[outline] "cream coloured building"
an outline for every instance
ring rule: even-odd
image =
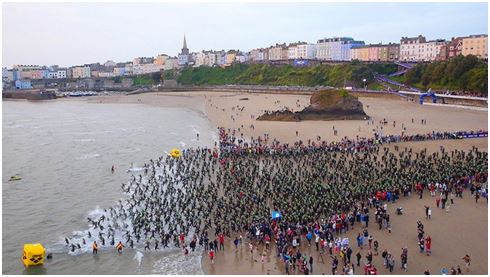
[[[486,35],[473,35],[468,37],[464,37],[462,40],[462,55],[466,56],[469,55],[474,55],[482,59],[488,59],[488,36]]]
[[[159,65],[164,65],[168,56],[164,54],[160,54],[162,55],[157,55],[154,61],[154,64]]]
[[[151,63],[146,63],[144,64],[139,64],[133,65],[133,69],[132,67],[133,73],[135,75],[146,74],[151,73],[158,72],[162,69],[164,69],[164,65],[159,65]]]
[[[77,67],[73,67],[72,70],[72,77],[75,78],[90,78],[91,76],[91,70],[89,66],[79,66]]]
[[[236,55],[237,55],[236,51],[232,50],[230,50],[226,53],[225,58],[225,66],[231,65],[235,60],[236,59]]]
[[[365,61],[369,61],[369,46],[365,45],[364,46],[358,45],[360,46],[355,46],[351,48],[351,59],[354,60]]]
[[[280,44],[276,44],[276,46],[270,48],[269,51],[269,60],[273,61],[278,60],[287,60],[288,58],[289,51],[285,44],[279,45]]]

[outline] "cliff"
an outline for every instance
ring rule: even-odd
[[[367,119],[370,117],[364,112],[362,103],[357,99],[358,98],[348,94],[346,90],[325,90],[314,93],[310,99],[310,105],[301,111],[297,112],[285,111],[277,111],[264,114],[258,117],[257,120],[274,121],[291,121],[314,120],[362,120]]]

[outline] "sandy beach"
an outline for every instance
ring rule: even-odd
[[[283,122],[258,121],[254,119],[267,110],[279,110],[286,107],[294,111],[300,110],[308,105],[310,96],[306,95],[276,94],[259,94],[204,91],[197,92],[160,92],[123,96],[104,96],[87,98],[90,103],[126,103],[141,104],[165,107],[177,107],[190,109],[207,116],[213,125],[227,128],[236,129],[238,134],[243,133],[244,137],[257,137],[266,133],[282,142],[306,141],[310,138],[313,142],[319,135],[322,140],[337,141],[346,136],[350,138],[363,137],[371,137],[375,128],[380,126],[379,122],[384,119],[388,122],[383,129],[383,135],[398,134],[421,134],[436,131],[487,130],[488,122],[487,112],[455,108],[451,107],[427,106],[407,101],[401,98],[372,96],[358,98],[364,104],[364,110],[371,120],[359,120]],[[338,134],[334,136],[333,127],[338,130]],[[426,120],[426,124],[421,123],[422,118]],[[249,127],[254,124],[254,128]],[[67,99],[63,101],[72,101]]]
[[[380,127],[380,122],[385,120],[389,123],[384,125],[383,135],[396,134],[421,134],[436,131],[487,130],[488,123],[487,112],[445,107],[424,106],[401,99],[378,97],[359,97],[370,120],[344,121],[267,122],[254,120],[265,111],[286,108],[296,111],[301,110],[309,104],[309,95],[252,94],[251,93],[203,92],[154,93],[125,96],[92,97],[87,101],[95,103],[127,103],[142,104],[166,107],[178,107],[191,109],[209,118],[213,126],[234,129],[245,138],[262,136],[266,134],[281,141],[290,143],[299,140],[309,140],[316,141],[318,136],[327,141],[337,141],[346,136],[350,138],[363,137],[371,137],[375,129]],[[472,257],[471,274],[484,274],[488,273],[487,254],[488,236],[487,203],[482,201],[476,204],[467,191],[462,199],[456,199],[449,212],[436,208],[434,199],[427,194],[420,200],[416,197],[402,198],[398,203],[388,205],[392,216],[393,230],[391,234],[384,230],[378,230],[377,225],[370,224],[369,231],[380,243],[380,252],[385,248],[394,255],[397,262],[394,274],[422,274],[428,268],[432,274],[440,274],[440,268],[460,265],[463,269],[464,264],[461,258],[467,253]],[[236,252],[232,244],[233,238],[227,238],[225,251],[217,252],[214,266],[210,263],[208,255],[204,253],[202,262],[204,271],[208,274],[284,274],[284,265],[277,257],[274,249],[269,251],[267,261],[262,263],[260,257],[262,245],[251,257],[247,241]],[[486,138],[474,139],[399,143],[400,148],[409,147],[415,150],[427,149],[429,152],[438,151],[442,145],[448,150],[477,148],[488,151],[488,142]],[[418,253],[416,220],[422,220],[425,225],[426,231],[433,238],[433,255],[429,257]],[[309,256],[314,255],[314,274],[331,274],[331,259],[326,255],[323,263],[318,263],[318,255],[313,244],[310,248],[302,242],[302,251]],[[402,246],[409,246],[408,273],[400,269],[400,255]],[[355,246],[355,238],[361,227],[357,222],[354,229],[346,234],[354,248],[353,258],[358,250]],[[374,263],[381,274],[389,274],[388,270],[383,267],[381,256],[374,256]],[[425,220],[424,205],[430,206],[434,212],[431,220]],[[395,216],[395,209],[400,206],[405,209],[405,215]],[[364,274],[362,267],[355,267],[356,274]],[[365,262],[366,247],[361,253]],[[338,129],[338,135],[334,135],[333,128]],[[421,123],[422,118],[426,120],[426,124]]]

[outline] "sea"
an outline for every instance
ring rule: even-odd
[[[73,254],[65,244],[64,238],[85,233],[89,228],[87,218],[99,215],[125,197],[121,188],[121,183],[127,183],[142,165],[163,156],[173,148],[181,149],[213,146],[219,137],[204,114],[190,109],[159,107],[137,104],[107,104],[91,103],[78,99],[74,100],[28,101],[3,101],[2,140],[2,201],[2,274],[202,274],[200,251],[192,252],[186,258],[181,250],[175,248],[146,252],[139,246],[134,249],[125,248],[122,254],[118,254],[113,246],[108,245],[99,250],[99,255],[93,255],[88,247]],[[29,243],[41,243],[53,257],[42,266],[25,268],[21,260],[23,245]],[[18,181],[8,181],[12,175],[19,175],[22,179]],[[114,164],[115,172],[110,171]]]

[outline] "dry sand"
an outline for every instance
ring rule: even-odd
[[[384,126],[383,134],[401,134],[403,122],[407,134],[428,133],[433,131],[487,130],[488,123],[487,112],[445,107],[425,106],[395,98],[371,97],[360,97],[366,112],[374,122],[374,126],[366,121],[325,121],[277,122],[255,121],[252,116],[258,117],[266,110],[276,110],[286,107],[295,111],[300,110],[309,104],[309,96],[302,95],[259,94],[216,92],[178,92],[174,93],[153,93],[125,96],[92,97],[87,101],[97,103],[129,103],[155,105],[165,107],[178,107],[191,109],[206,115],[215,127],[222,126],[226,128],[236,129],[242,126],[241,131],[245,137],[257,137],[266,133],[282,142],[287,142],[314,140],[318,136],[329,141],[339,140],[344,136],[351,138],[358,136],[371,137],[380,120],[385,119],[390,123]],[[426,268],[433,274],[439,274],[441,268],[459,265],[464,269],[464,264],[461,259],[467,252],[472,257],[471,274],[488,274],[488,237],[487,202],[475,204],[467,192],[462,199],[456,199],[449,213],[435,207],[435,200],[427,195],[421,200],[415,197],[400,200],[397,204],[389,206],[393,227],[393,232],[389,235],[385,229],[380,231],[371,222],[369,230],[380,243],[380,252],[385,248],[395,255],[396,267],[394,274],[422,274]],[[267,262],[262,265],[258,251],[251,259],[247,243],[236,253],[229,237],[226,243],[226,251],[217,253],[215,265],[211,265],[207,253],[203,257],[203,270],[209,274],[284,274],[284,266],[275,256],[275,250],[270,251]],[[400,143],[400,147],[410,147],[418,151],[426,148],[429,152],[438,151],[441,145],[449,150],[456,149],[469,149],[474,146],[482,150],[488,151],[488,139],[474,139]],[[433,239],[432,256],[428,257],[418,252],[416,222],[419,218],[423,221],[427,232]],[[310,248],[303,246],[307,254],[314,253],[314,274],[330,274],[331,259],[325,256],[325,264],[318,263],[314,245]],[[401,246],[409,246],[408,273],[400,270]],[[357,222],[355,230],[346,233],[354,247],[353,260],[356,253],[355,238],[361,227]],[[390,273],[382,266],[381,256],[374,256],[374,263],[382,275]],[[429,205],[434,212],[431,220],[425,220],[424,205]],[[396,216],[394,210],[399,206],[403,206],[406,213],[401,216]],[[333,126],[338,130],[338,136],[333,136]],[[356,268],[356,274],[363,274],[362,268]],[[421,124],[421,119],[425,119],[428,124]],[[367,250],[362,250],[363,261]],[[253,124],[255,129],[249,127]]]
[[[379,97],[360,97],[359,100],[363,103],[366,114],[374,121],[375,126],[363,120],[351,121],[342,120],[338,121],[271,122],[267,121],[257,121],[251,118],[252,114],[256,118],[266,110],[278,110],[284,107],[297,111],[309,105],[309,95],[250,94],[213,95],[206,98],[208,115],[211,121],[217,125],[227,128],[235,128],[244,126],[243,130],[244,136],[252,136],[257,137],[266,133],[282,142],[293,142],[299,139],[305,141],[309,139],[316,140],[317,135],[328,141],[336,141],[345,136],[353,139],[358,135],[362,137],[369,137],[373,136],[373,130],[380,120],[386,119],[389,123],[384,126],[384,135],[395,134],[401,134],[403,122],[407,134],[428,133],[434,131],[447,131],[487,129],[488,121],[486,112],[444,107],[425,106],[404,100]],[[338,136],[333,136],[333,126],[338,130]],[[246,108],[241,112],[236,110],[236,106]],[[427,124],[421,125],[421,119],[425,119]],[[250,128],[251,123],[255,126],[254,130]],[[294,135],[297,130],[300,136]],[[239,100],[247,97],[249,100]],[[397,123],[393,128],[393,121]],[[230,117],[234,117],[235,121]]]
[[[403,198],[395,204],[389,204],[389,209],[392,222],[392,231],[390,235],[386,229],[379,230],[377,225],[370,222],[368,230],[379,243],[380,256],[374,256],[373,262],[380,274],[391,274],[383,267],[382,250],[386,249],[394,255],[396,263],[393,274],[422,274],[428,268],[432,274],[440,274],[440,268],[460,265],[464,271],[464,264],[461,258],[467,253],[472,257],[471,274],[485,274],[489,271],[487,262],[488,228],[487,210],[488,204],[484,202],[475,203],[468,193],[463,195],[463,199],[455,199],[455,204],[450,208],[450,212],[436,208],[435,200],[427,192],[421,200],[414,196],[410,198]],[[238,252],[234,251],[233,239],[227,239],[225,247],[226,251],[221,251],[216,254],[214,266],[210,263],[208,255],[203,255],[203,269],[208,274],[285,274],[284,266],[275,255],[275,250],[269,251],[267,262],[262,264],[260,256],[262,252],[263,246],[259,246],[259,251],[255,251],[252,259],[248,249],[247,239]],[[313,242],[310,248],[303,237],[301,251],[308,256],[313,255],[314,259],[313,274],[331,274],[331,259],[327,254],[324,258],[324,263],[319,263],[318,255]],[[422,220],[427,235],[432,236],[432,256],[427,256],[419,252],[417,241],[417,220]],[[362,229],[360,223],[356,223],[355,228],[341,237],[348,237],[354,250],[350,263],[355,263],[355,255],[359,249],[356,246],[356,236]],[[400,269],[400,261],[401,249],[404,245],[408,247],[409,251],[407,272]],[[363,247],[362,253],[361,267],[355,267],[355,274],[364,274],[362,266],[367,252],[367,247]],[[424,205],[429,205],[433,211],[431,220],[425,219],[425,212]],[[395,216],[396,207],[404,207],[405,215]]]

